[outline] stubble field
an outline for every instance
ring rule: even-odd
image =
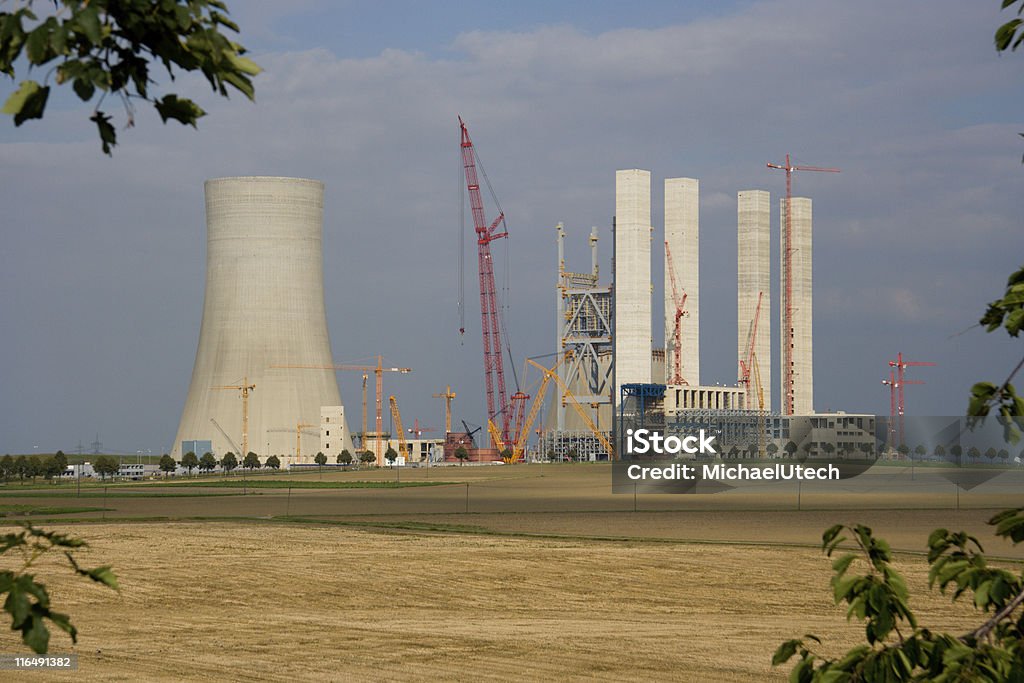
[[[65,529],[91,542],[81,557],[87,565],[113,564],[122,587],[119,594],[74,578],[61,568],[40,567],[58,609],[70,613],[81,633],[77,645],[55,633],[51,652],[79,654],[77,673],[42,674],[40,680],[469,680],[548,679],[760,681],[785,678],[785,670],[770,668],[771,653],[782,640],[810,632],[824,638],[823,651],[835,654],[858,639],[860,626],[847,623],[828,590],[829,562],[817,548],[822,529],[835,522],[865,521],[893,542],[914,596],[912,604],[925,626],[961,632],[977,618],[927,588],[923,540],[934,526],[965,528],[991,540],[984,523],[1005,492],[965,495],[957,512],[947,489],[911,496],[921,507],[906,509],[907,492],[897,495],[880,481],[841,500],[813,490],[804,493],[797,511],[793,494],[748,491],[702,496],[639,496],[611,496],[607,468],[582,466],[530,466],[513,468],[448,468],[400,474],[452,482],[441,486],[392,489],[258,489],[245,495],[209,495],[235,489],[159,486],[110,488],[104,500],[91,488],[77,501],[72,492],[2,490],[1,503],[106,507],[73,514],[76,524],[51,516],[44,526]],[[391,479],[393,472],[326,474],[323,480]],[[986,548],[1018,567],[1018,550],[992,541]],[[1,631],[0,652],[21,652],[15,633]],[[314,474],[288,481],[320,480]]]

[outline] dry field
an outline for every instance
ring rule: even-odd
[[[81,558],[88,565],[112,563],[123,585],[120,595],[44,567],[56,606],[70,613],[81,633],[77,647],[56,633],[50,652],[80,654],[77,674],[32,674],[41,680],[465,680],[549,679],[758,681],[784,679],[785,672],[770,668],[771,651],[784,639],[812,631],[825,639],[824,651],[834,653],[854,643],[860,631],[830,599],[828,561],[817,548],[822,528],[838,521],[866,521],[894,543],[914,596],[912,603],[925,626],[959,632],[974,620],[970,612],[927,590],[922,546],[927,532],[937,526],[967,528],[990,540],[984,523],[992,509],[949,509],[947,492],[937,493],[931,509],[904,509],[906,498],[873,486],[833,512],[824,493],[810,493],[798,512],[787,495],[772,502],[753,493],[640,497],[634,514],[632,496],[610,496],[607,470],[568,467],[466,468],[421,473],[456,485],[407,489],[262,490],[250,495],[154,498],[122,493],[107,499],[107,522],[82,512],[83,523],[46,522],[86,538],[92,546]],[[2,496],[1,502],[102,506],[97,499]],[[0,629],[0,652],[22,651],[12,632]],[[993,555],[1022,557],[1014,548],[991,543]],[[465,481],[470,482],[470,513],[465,512]]]

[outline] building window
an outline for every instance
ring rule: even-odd
[[[330,422],[330,418],[328,415],[325,419],[325,422],[329,423]]]
[[[330,448],[330,446],[328,442],[325,446],[325,450]]]
[[[330,431],[328,430],[326,430],[326,436],[329,436],[330,435]]]

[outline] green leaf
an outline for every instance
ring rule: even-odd
[[[101,140],[103,152],[111,156],[112,147],[116,145],[116,132],[110,122],[111,117],[100,111],[96,111],[89,119],[95,122],[97,126]]]
[[[175,95],[170,94],[155,102],[154,105],[165,124],[170,119],[174,119],[182,123],[196,127],[196,121],[206,113],[191,100],[186,98],[179,98]]]
[[[786,662],[795,655],[798,647],[802,645],[802,641],[798,639],[791,639],[781,644],[774,653],[772,660],[772,665],[777,666]]]
[[[91,99],[95,92],[95,86],[89,81],[83,78],[78,78],[73,81],[73,89],[82,101],[87,101]]]
[[[22,634],[23,642],[38,654],[45,654],[48,650],[48,645],[50,636],[49,631],[44,623],[42,614],[33,613],[27,629],[23,629]]]
[[[68,615],[54,612],[50,612],[49,615],[50,620],[60,628],[69,634],[73,642],[77,642],[77,629],[72,624]]]
[[[19,126],[27,119],[42,118],[49,92],[49,86],[43,87],[36,82],[29,80],[21,83],[17,91],[11,94],[0,111],[6,114],[13,114],[15,126]]]
[[[10,587],[7,598],[4,604],[4,611],[11,615],[12,619],[12,629],[22,628],[21,627],[29,616],[31,609],[31,605],[27,594],[20,586],[16,580]]]
[[[77,27],[94,46],[98,46],[102,41],[102,32],[99,11],[95,5],[91,5],[80,10],[75,16],[74,23]]]
[[[228,59],[231,65],[238,71],[250,76],[255,76],[262,72],[262,68],[249,58],[243,57],[237,54],[228,52]]]
[[[119,589],[116,576],[110,566],[102,566],[85,572],[86,575],[93,580],[116,590]]]

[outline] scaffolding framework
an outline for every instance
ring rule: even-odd
[[[597,227],[592,228],[589,239],[591,248],[592,268],[591,273],[574,273],[565,269],[564,242],[565,231],[562,222],[556,226],[559,264],[557,288],[557,334],[556,347],[565,361],[558,366],[558,376],[564,386],[570,387],[579,403],[593,408],[595,421],[599,421],[599,405],[611,405],[612,383],[612,343],[613,309],[611,286],[600,286],[597,250]],[[555,403],[555,430],[574,435],[574,430],[566,431],[566,406],[563,400]]]

